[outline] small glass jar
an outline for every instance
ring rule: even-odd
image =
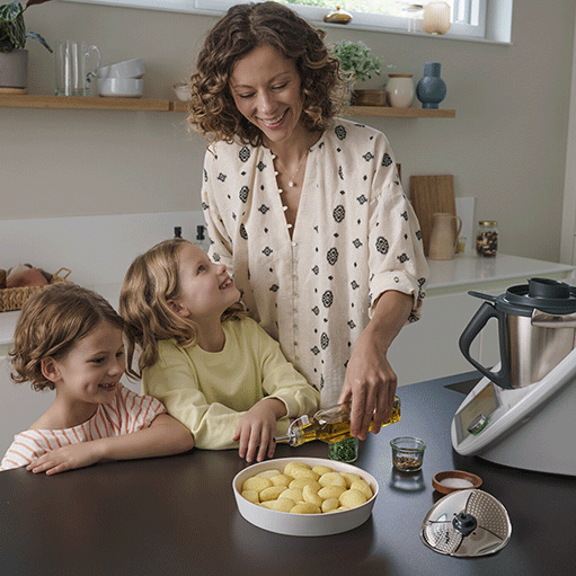
[[[476,251],[479,257],[494,257],[497,255],[498,245],[498,225],[496,221],[480,221],[476,237]]]
[[[358,457],[359,440],[355,437],[351,437],[340,441],[329,444],[329,458],[337,461],[350,463],[356,461]]]
[[[390,443],[392,450],[392,459],[394,468],[402,472],[416,472],[422,469],[424,454],[426,446],[422,439],[411,437],[396,437]]]

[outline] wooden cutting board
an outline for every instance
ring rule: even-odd
[[[425,255],[428,255],[429,240],[432,227],[433,214],[437,212],[449,213],[456,216],[456,208],[453,175],[425,175],[423,176],[410,176],[410,189],[411,201],[420,223],[423,238],[423,242]]]

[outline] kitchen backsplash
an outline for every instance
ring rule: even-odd
[[[184,212],[74,217],[16,220],[0,220],[0,268],[7,269],[18,263],[29,263],[53,273],[63,266],[73,271],[68,279],[82,285],[92,287],[109,284],[120,284],[128,267],[134,258],[161,240],[173,237],[175,227],[181,227],[183,237],[192,241],[196,238],[196,226],[204,223],[202,211]]]
[[[43,219],[0,220],[0,268],[7,269],[18,263],[29,263],[53,273],[63,266],[71,270],[70,280],[85,286],[116,285],[121,284],[125,273],[133,259],[159,241],[174,236],[174,227],[180,227],[184,238],[195,241],[197,226],[205,224],[202,211],[180,212],[51,218]],[[457,214],[463,219],[462,236],[467,237],[467,249],[471,246],[474,223],[474,197],[456,198]]]

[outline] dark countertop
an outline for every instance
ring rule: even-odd
[[[214,452],[197,450],[175,457],[104,464],[51,477],[35,476],[22,469],[0,473],[0,576],[102,576],[257,575],[269,571],[273,576],[307,574],[316,575],[353,574],[390,576],[471,575],[573,576],[576,572],[573,524],[576,517],[576,478],[517,470],[455,454],[450,445],[450,421],[465,395],[455,389],[468,390],[475,372],[398,388],[402,404],[402,420],[361,444],[357,465],[369,471],[380,483],[380,493],[368,522],[347,533],[327,537],[297,538],[266,532],[246,522],[238,513],[231,487],[232,477],[247,465],[232,451]],[[418,533],[426,513],[442,495],[434,491],[430,482],[434,472],[452,469],[468,470],[484,479],[482,488],[505,505],[513,526],[512,538],[505,548],[494,555],[472,559],[458,559],[436,553],[423,544]],[[393,472],[389,439],[403,435],[419,436],[427,443],[423,469],[417,476]],[[315,442],[295,449],[279,445],[276,457],[304,456],[327,457],[327,445]]]

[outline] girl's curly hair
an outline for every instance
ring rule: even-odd
[[[229,87],[230,76],[236,63],[257,47],[265,45],[273,46],[286,58],[294,62],[300,76],[303,102],[302,123],[310,132],[323,131],[329,122],[339,111],[344,100],[345,84],[339,69],[339,60],[329,52],[324,42],[325,31],[314,28],[289,8],[275,2],[234,5],[220,21],[210,31],[198,56],[197,71],[191,78],[191,99],[187,123],[205,135],[211,142],[218,141],[232,142],[237,137],[243,144],[261,145],[263,137],[262,132],[239,113]]]
[[[42,371],[42,359],[48,356],[60,361],[81,340],[90,334],[93,329],[101,322],[105,322],[122,331],[124,327],[123,320],[103,297],[92,291],[74,284],[58,283],[46,288],[29,298],[23,307],[18,319],[14,336],[14,346],[9,352],[14,370],[9,377],[16,383],[28,381],[34,390],[54,389],[55,385],[45,377]]]

